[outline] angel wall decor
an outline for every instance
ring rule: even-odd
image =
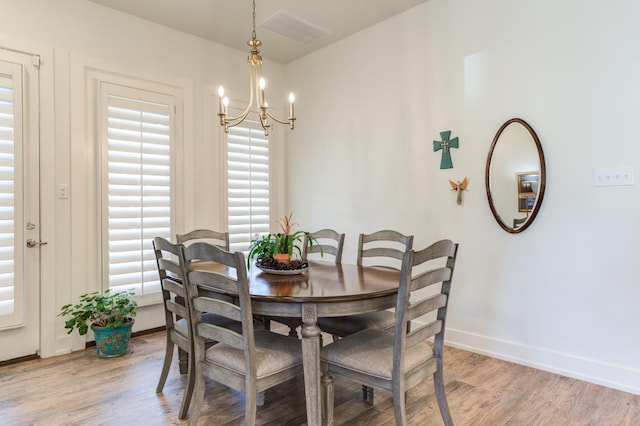
[[[466,190],[467,189],[468,181],[466,176],[461,183],[461,181],[454,182],[450,180],[449,181],[453,191],[454,189],[457,193],[457,204],[460,205],[462,204],[462,191]]]

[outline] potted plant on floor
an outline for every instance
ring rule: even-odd
[[[81,295],[77,304],[68,304],[62,307],[59,316],[71,316],[65,323],[65,327],[70,335],[76,328],[81,336],[86,334],[90,324],[94,334],[98,355],[102,357],[116,357],[127,353],[131,330],[136,312],[137,303],[133,298],[136,293],[132,291],[120,292],[112,292],[108,289],[102,294],[97,292]]]
[[[296,270],[301,271],[306,268],[306,264],[302,258],[302,245],[306,236],[310,249],[317,241],[309,232],[300,230],[293,232],[292,228],[298,224],[292,222],[292,211],[288,216],[284,216],[278,221],[282,232],[265,234],[261,236],[257,235],[251,242],[247,259],[247,263],[250,268],[251,261],[256,258],[256,266],[267,272],[274,270]]]

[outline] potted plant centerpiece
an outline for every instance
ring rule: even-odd
[[[94,334],[98,355],[102,357],[116,357],[127,353],[131,330],[136,312],[137,303],[133,298],[135,291],[119,292],[112,292],[108,289],[102,294],[97,292],[81,295],[77,304],[68,304],[62,307],[59,316],[72,316],[64,323],[69,335],[76,328],[81,336],[86,334],[90,324]]]
[[[306,236],[310,249],[317,241],[309,232],[300,230],[293,232],[292,228],[298,225],[292,222],[292,211],[288,216],[284,216],[278,221],[282,232],[265,234],[261,236],[257,235],[251,242],[247,259],[247,263],[250,268],[251,261],[256,258],[256,265],[265,272],[282,271],[295,271],[302,272],[307,266],[302,257],[302,246]]]

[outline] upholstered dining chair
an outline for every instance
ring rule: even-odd
[[[176,234],[176,240],[178,244],[183,244],[188,245],[185,243],[196,240],[202,242],[207,242],[222,248],[228,251],[230,248],[229,232],[222,232],[206,229],[197,229],[184,234]]]
[[[191,424],[197,424],[205,392],[205,377],[245,393],[245,424],[255,425],[257,394],[303,373],[301,343],[298,339],[254,327],[245,258],[241,252],[231,253],[210,244],[198,242],[180,249],[183,269],[188,291],[194,341],[194,352],[196,377],[194,395],[189,415]],[[242,333],[202,322],[200,315],[204,312],[211,312],[242,323]],[[226,266],[226,270],[218,272],[193,269],[194,260],[216,262]],[[231,294],[238,300],[236,304],[208,296],[209,291]],[[204,344],[208,340],[221,342],[208,348]],[[205,293],[204,288],[210,290]]]
[[[405,392],[420,383],[429,376],[433,375],[436,397],[444,424],[453,425],[446,398],[443,377],[443,347],[446,317],[458,245],[449,240],[442,240],[422,250],[416,251],[410,250],[403,257],[400,281],[396,307],[396,322],[393,333],[377,329],[367,329],[345,337],[323,348],[321,354],[323,373],[323,402],[328,424],[332,424],[333,414],[333,376],[342,376],[374,388],[384,389],[393,393],[394,412],[397,425],[406,425]],[[425,316],[428,323],[418,326],[416,320],[409,331],[409,322]],[[428,295],[417,291],[426,288],[435,289]],[[426,340],[434,336],[433,348]]]
[[[194,386],[193,356],[193,340],[192,338],[187,301],[187,290],[182,281],[182,268],[179,262],[179,249],[182,245],[174,244],[161,237],[155,237],[152,243],[154,249],[161,285],[165,315],[166,335],[166,347],[163,366],[156,390],[157,394],[162,392],[170,369],[175,347],[178,346],[179,360],[179,366],[181,374],[187,374],[187,382],[179,414],[180,419],[186,418],[190,400]],[[235,329],[241,329],[241,325],[237,322],[211,313],[206,313],[202,315],[201,321]],[[206,342],[211,345],[214,342]]]
[[[335,263],[339,265],[342,261],[342,253],[344,244],[345,234],[341,234],[332,229],[323,229],[309,234],[318,242],[309,249],[309,244],[308,237],[305,236],[303,243],[303,258],[306,260],[311,253],[319,253],[323,260],[325,255],[329,255],[333,256]]]
[[[357,264],[361,266],[381,264],[385,267],[400,269],[403,255],[412,248],[413,240],[413,235],[404,235],[394,230],[383,230],[369,234],[360,234],[358,246]],[[385,329],[393,329],[395,322],[395,313],[388,311],[380,311],[344,317],[330,317],[318,319],[318,325],[323,331],[332,335],[336,339],[368,328]]]
[[[393,230],[383,230],[368,234],[359,234],[357,258],[357,266],[380,266],[400,270],[402,259],[405,253],[412,248],[413,240],[413,235],[405,235]],[[322,331],[331,334],[334,341],[338,339],[365,329],[373,329],[392,330],[395,324],[396,317],[394,312],[385,310],[349,316],[319,318],[317,324]],[[374,400],[374,390],[363,383],[362,387],[363,397],[373,404]]]
[[[180,244],[189,245],[195,242],[205,242],[219,247],[228,251],[230,250],[230,238],[228,232],[223,232],[207,229],[197,229],[184,234],[176,234],[176,241]],[[262,328],[270,329],[270,319],[260,315],[255,315],[254,319],[260,322]]]

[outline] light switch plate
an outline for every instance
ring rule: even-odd
[[[594,171],[594,186],[617,186],[634,185],[634,167],[618,167],[616,168],[596,168]]]
[[[66,184],[59,184],[57,190],[57,195],[58,199],[67,199],[69,198],[69,194],[68,185]]]

